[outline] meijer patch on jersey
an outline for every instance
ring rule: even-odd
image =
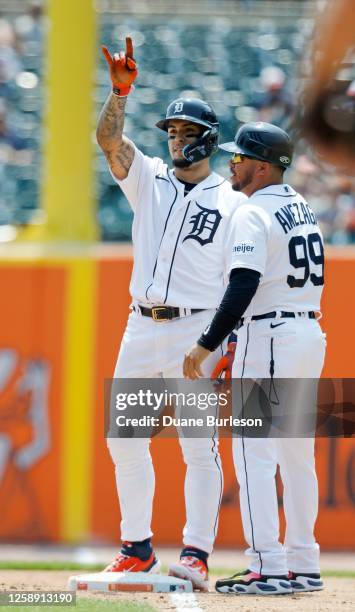
[[[252,253],[254,250],[254,246],[252,243],[242,242],[243,243],[236,244],[233,248],[233,252],[236,253]]]

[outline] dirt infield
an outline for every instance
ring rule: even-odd
[[[237,609],[241,612],[293,612],[297,611],[308,612],[352,612],[355,608],[355,580],[351,578],[325,578],[326,589],[322,592],[287,596],[260,597],[252,596],[224,596],[211,592],[207,594],[196,594],[198,607],[205,612],[233,612]],[[74,572],[62,571],[34,571],[0,570],[0,590],[57,590],[66,589],[68,577]],[[120,594],[80,593],[78,597],[99,600],[119,601],[123,599],[138,603],[149,604],[158,611],[172,611],[176,609],[169,595],[161,594],[124,593]],[[211,588],[215,580],[212,575],[211,580]]]

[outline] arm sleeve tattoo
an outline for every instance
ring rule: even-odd
[[[127,137],[123,136],[123,132],[125,112],[126,98],[119,97],[111,93],[106,102],[101,112],[97,128],[97,141],[105,154],[112,170],[120,178],[124,178],[128,173],[134,157],[134,145]]]

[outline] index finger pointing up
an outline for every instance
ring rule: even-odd
[[[129,58],[133,58],[133,45],[131,37],[126,37],[126,57]]]

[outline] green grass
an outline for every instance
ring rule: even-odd
[[[4,561],[0,561],[0,570],[41,570],[64,571],[70,571],[82,573],[87,573],[101,571],[103,568],[103,564],[86,564],[71,562],[26,562],[12,561],[8,562]],[[355,570],[325,570],[321,572],[323,577],[355,578]],[[215,567],[211,566],[210,570],[211,574],[219,576],[229,576],[238,571],[243,571],[238,569],[238,568],[231,570],[231,568]],[[167,566],[162,565],[162,573],[167,573]]]
[[[355,571],[351,570],[324,570],[326,571],[322,571],[322,577],[331,577],[350,578],[355,578]]]
[[[43,562],[9,561],[0,561],[0,570],[10,569],[13,570],[52,570],[57,571],[61,570],[66,571],[77,571],[83,573],[101,571],[105,564],[84,564],[76,562]]]
[[[70,612],[75,612],[78,610],[93,612],[109,611],[116,612],[156,612],[156,609],[146,604],[139,604],[126,601],[116,601],[98,600],[91,600],[84,598],[86,599],[77,599],[76,605],[72,606],[11,606],[11,610],[13,608],[18,612],[59,612],[60,610]],[[10,606],[0,606],[0,610],[4,612],[9,612]]]

